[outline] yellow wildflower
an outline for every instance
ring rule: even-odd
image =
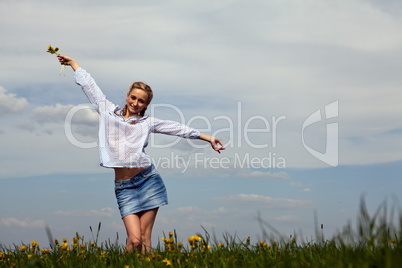
[[[390,242],[391,243],[395,243],[395,239],[391,239]]]
[[[194,237],[192,236],[188,238],[188,242],[191,244],[194,243]]]
[[[59,53],[56,52],[60,49],[56,47],[56,49],[55,49],[50,45],[49,44],[47,52],[49,52],[49,53],[58,55]]]
[[[34,240],[30,243],[32,243],[32,247],[36,247],[37,246],[37,242]]]
[[[62,247],[63,250],[66,250],[68,247],[68,243],[67,242],[63,242]]]
[[[33,254],[28,254],[28,259],[32,259],[33,258]]]
[[[27,248],[26,246],[21,246],[20,249],[21,252],[25,252]]]
[[[172,265],[171,264],[171,261],[166,258],[162,261],[168,266]]]
[[[201,240],[201,237],[200,237],[196,235],[195,235],[193,236],[192,236],[188,238],[188,242],[191,244],[197,241],[197,242]]]

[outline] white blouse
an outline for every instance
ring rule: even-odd
[[[177,136],[185,138],[196,139],[200,137],[199,131],[177,122],[157,119],[146,115],[141,118],[134,124],[130,124],[138,118],[132,116],[126,120],[122,114],[122,109],[108,100],[89,73],[80,68],[75,71],[75,82],[80,85],[94,108],[99,114],[99,144],[100,166],[111,168],[120,167],[128,167],[130,168],[150,166],[152,164],[151,157],[145,153],[144,149],[148,144],[150,133],[160,133]]]

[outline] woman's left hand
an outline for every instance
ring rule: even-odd
[[[225,150],[222,143],[218,138],[214,137],[201,133],[200,132],[200,137],[198,137],[202,140],[210,142],[211,145],[213,149],[219,153],[220,153],[220,150]]]
[[[222,143],[219,139],[215,137],[211,137],[210,142],[213,149],[219,153],[220,153],[220,150],[225,150],[225,148],[224,148]]]

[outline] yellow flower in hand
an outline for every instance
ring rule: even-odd
[[[47,52],[53,54],[59,55],[61,54],[57,51],[59,51],[59,47],[54,48],[50,45],[49,44]],[[64,64],[63,64],[59,73],[59,76],[62,72],[65,77],[65,69],[66,65]]]

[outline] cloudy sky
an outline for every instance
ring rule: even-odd
[[[402,75],[402,5],[396,1],[196,1],[78,1],[20,1],[2,0],[0,4],[0,137],[0,243],[6,245],[34,240],[47,244],[45,226],[49,226],[54,237],[71,239],[77,232],[92,240],[89,225],[95,229],[102,221],[101,238],[115,240],[118,232],[122,244],[126,236],[114,196],[113,171],[99,166],[97,143],[98,118],[79,87],[75,84],[73,71],[69,69],[59,76],[60,66],[54,55],[45,52],[49,45],[60,47],[61,53],[70,55],[89,71],[111,101],[123,106],[128,86],[134,81],[144,81],[153,88],[155,97],[148,111],[151,116],[178,121],[220,138],[227,149],[218,155],[204,143],[160,135],[152,136],[147,150],[164,179],[169,194],[169,205],[160,209],[154,229],[153,244],[165,233],[175,229],[182,240],[204,229],[220,238],[224,232],[244,238],[261,239],[263,231],[256,216],[275,227],[285,236],[295,233],[310,238],[314,237],[314,213],[324,226],[325,236],[330,237],[350,220],[354,223],[362,195],[371,213],[385,200],[395,205],[401,200],[402,142]]]

